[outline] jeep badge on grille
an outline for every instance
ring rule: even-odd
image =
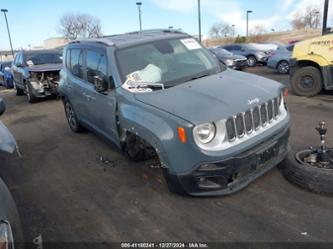
[[[256,98],[248,100],[248,105],[259,104],[260,101],[259,98]]]

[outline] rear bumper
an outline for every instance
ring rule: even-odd
[[[197,196],[209,196],[226,195],[240,190],[245,187],[253,181],[273,168],[281,162],[286,157],[288,150],[289,126],[281,132],[270,137],[264,142],[238,155],[223,161],[207,163],[212,167],[204,169],[201,164],[188,174],[168,175],[168,183],[181,188],[178,192],[185,192],[190,195]]]

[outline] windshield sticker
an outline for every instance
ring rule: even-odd
[[[182,39],[180,40],[185,46],[188,50],[200,49],[201,48],[200,44],[194,39],[192,38],[188,38],[186,39]]]

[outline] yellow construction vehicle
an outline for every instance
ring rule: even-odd
[[[311,97],[317,95],[322,90],[333,90],[333,15],[333,2],[330,3],[329,0],[325,0],[323,16],[323,21],[322,36],[303,41],[296,44],[290,61],[290,70],[291,88],[296,95]]]

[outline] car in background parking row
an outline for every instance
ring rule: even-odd
[[[235,55],[228,51],[224,49],[220,48],[209,48],[209,49],[221,63],[223,63],[230,68],[233,69],[241,70],[247,67],[247,58],[243,56],[239,55]]]
[[[12,71],[16,88],[17,95],[21,95],[26,94],[29,102],[30,103],[36,102],[38,98],[44,98],[51,95],[57,95],[57,90],[59,79],[59,73],[62,67],[62,50],[55,49],[53,50],[45,50],[25,51],[21,51],[16,54],[14,60],[12,67]]]
[[[295,45],[290,45],[286,46],[282,46],[278,48],[275,52],[273,52],[269,59],[267,63],[267,67],[276,70],[281,74],[288,74],[289,72],[290,67],[289,64],[289,60],[291,57],[294,46]]]
[[[10,70],[12,63],[13,62],[10,61],[6,62],[2,62],[0,65],[0,85],[1,85],[8,89],[11,88],[13,88],[13,76]]]
[[[249,67],[255,67],[257,63],[266,64],[269,57],[271,53],[271,51],[261,50],[257,47],[251,44],[247,44],[243,43],[245,44],[233,44],[221,46],[218,48],[222,48],[225,49],[234,54],[244,56],[247,58],[247,62]]]

